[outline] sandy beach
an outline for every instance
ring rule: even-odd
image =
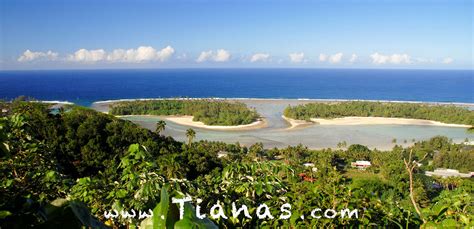
[[[298,120],[286,117],[284,115],[280,116],[290,125],[286,130],[292,130],[306,127],[314,124],[313,122],[309,122],[304,120]]]
[[[180,125],[205,129],[216,130],[234,131],[241,130],[247,130],[258,129],[263,128],[267,126],[267,121],[266,123],[265,119],[258,120],[252,123],[243,125],[231,126],[206,125],[202,122],[197,121],[193,121],[193,116],[166,116],[162,118]]]
[[[472,126],[468,125],[458,124],[449,124],[436,121],[416,119],[398,118],[376,117],[342,117],[344,118],[326,119],[313,118],[310,120],[316,124],[323,125],[429,125],[449,127],[464,127],[468,128]]]
[[[193,121],[193,116],[164,116],[144,115],[128,115],[124,116],[115,116],[118,117],[133,117],[133,116],[137,117],[142,116],[151,117],[155,117],[159,118],[184,126],[194,127],[197,128],[213,130],[232,131],[250,130],[263,128],[267,126],[267,122],[265,119],[261,119],[249,124],[233,126],[206,125],[202,122],[198,121]]]
[[[306,127],[312,125],[338,125],[342,126],[353,125],[425,125],[434,126],[453,127],[470,128],[470,125],[456,124],[449,124],[436,121],[416,119],[398,118],[376,117],[347,117],[330,119],[310,118],[311,122],[303,120],[297,120],[282,116],[291,126],[286,129],[288,130]]]

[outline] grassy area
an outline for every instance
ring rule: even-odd
[[[348,169],[343,175],[344,177],[352,179],[375,179],[384,180],[382,174],[378,173],[374,173],[370,171],[366,170],[352,169]]]

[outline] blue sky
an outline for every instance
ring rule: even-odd
[[[310,1],[276,1],[254,0],[188,1],[102,0],[98,1],[82,0],[59,1],[45,0],[2,0],[1,5],[0,68],[5,69],[112,68],[209,67],[279,67],[332,68],[414,68],[473,69],[473,4],[471,0],[421,1],[377,1],[373,0],[345,1],[330,0]]]

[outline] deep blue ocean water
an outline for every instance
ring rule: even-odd
[[[53,100],[68,101],[83,105],[90,105],[93,101],[129,98],[189,97],[255,98],[301,98],[324,99],[349,99],[454,102],[474,103],[474,71],[470,70],[381,70],[327,69],[160,69],[156,70],[65,70],[43,71],[0,71],[0,99],[9,100],[21,95],[30,96],[40,100]]]

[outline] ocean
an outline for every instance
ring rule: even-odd
[[[29,96],[39,100],[67,101],[82,105],[89,106],[95,101],[121,99],[148,98],[187,97],[200,98],[216,97],[223,98],[265,98],[314,99],[348,99],[414,101],[445,102],[474,103],[474,75],[472,70],[374,70],[352,69],[154,69],[146,70],[52,70],[30,71],[0,71],[0,99],[8,100],[13,99],[21,95]]]

